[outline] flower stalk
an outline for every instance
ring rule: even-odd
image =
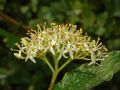
[[[52,75],[52,77],[48,90],[52,90],[53,87],[55,83],[57,77],[59,73],[58,69],[56,69]]]

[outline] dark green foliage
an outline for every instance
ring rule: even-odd
[[[12,51],[10,51],[10,48],[13,48],[15,43],[19,41],[20,37],[25,35],[27,26],[33,27],[37,24],[43,23],[45,22],[49,23],[53,22],[60,23],[68,23],[77,24],[78,28],[82,27],[84,31],[91,35],[94,38],[100,37],[102,42],[107,46],[109,51],[116,50],[120,50],[120,0],[0,0],[0,90],[46,90],[50,81],[51,75],[50,71],[47,66],[47,65],[43,63],[44,62],[38,60],[36,65],[29,61],[28,62],[24,62],[24,60],[19,60],[14,57]],[[106,83],[104,85],[100,85],[99,88],[95,88],[95,90],[114,90],[113,87],[117,88],[116,90],[120,89],[119,85],[120,81],[120,74],[119,72],[112,78],[114,79],[109,82],[104,82]],[[87,78],[88,73],[84,72],[84,73],[82,71],[78,72],[79,68],[74,71],[72,71],[72,73],[77,72],[77,75],[81,74],[85,74]],[[1,12],[9,16],[9,19],[1,14]],[[101,88],[105,85],[107,86],[107,84],[109,84],[107,89]],[[70,67],[67,67],[64,72],[68,71]],[[58,80],[60,80],[62,76],[61,77],[61,73],[58,78]],[[68,76],[68,72],[63,79]],[[116,62],[117,58],[117,56],[115,60]],[[18,22],[14,22],[14,20],[16,21]],[[71,71],[70,74],[72,76]],[[103,81],[106,80],[105,78]],[[82,66],[85,67],[85,65]],[[93,74],[95,73],[94,71]]]
[[[6,31],[2,29],[0,29],[0,36],[5,37],[4,39],[4,43],[5,42],[7,47],[9,48],[13,48],[15,45],[15,41],[16,43],[19,39],[19,37],[18,37],[13,34]]]
[[[110,56],[104,59],[106,60],[100,64],[103,66],[89,66],[86,64],[85,64],[70,72],[66,73],[61,82],[60,82],[55,86],[54,90],[89,90],[94,87],[98,85],[104,81],[108,81],[112,79],[113,75],[114,74],[120,70],[119,66],[120,64],[120,51],[115,51],[117,52],[113,51],[115,52],[110,52],[108,55]]]

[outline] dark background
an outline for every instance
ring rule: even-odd
[[[14,57],[12,51],[10,51],[10,48],[14,48],[14,44],[19,41],[21,36],[22,37],[26,35],[27,29],[29,29],[33,28],[38,24],[46,22],[49,23],[56,22],[54,23],[63,24],[70,23],[75,24],[82,28],[83,28],[84,32],[86,32],[94,38],[100,37],[102,42],[106,45],[109,51],[118,50],[120,50],[120,0],[0,0],[0,90],[47,90],[48,85],[51,77],[51,73],[46,64],[39,60],[38,59],[36,64],[35,64],[30,61],[26,62],[23,61],[25,60],[19,60]],[[105,82],[98,86],[93,89],[96,90],[120,90],[120,72],[118,72],[118,73],[114,75],[113,79],[110,81]],[[69,71],[70,66],[66,68],[59,76],[57,81],[59,81],[62,77],[65,71]]]

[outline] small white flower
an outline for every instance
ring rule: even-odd
[[[21,45],[17,44],[15,45],[17,46],[19,50],[13,50],[16,51],[14,54],[17,58],[21,59],[25,59],[26,62],[29,59],[33,62],[35,63],[36,62],[34,58],[37,58],[35,57],[42,59],[42,57],[45,57],[47,53],[52,53],[53,55],[54,56],[58,58],[57,60],[59,61],[62,57],[65,58],[69,58],[73,60],[73,59],[77,58],[77,59],[81,58],[92,61],[88,64],[90,65],[93,64],[97,64],[97,60],[98,61],[104,60],[104,58],[106,55],[106,48],[101,44],[103,43],[99,43],[99,38],[97,41],[93,40],[87,35],[82,35],[82,29],[78,30],[76,29],[76,25],[68,24],[64,25],[60,25],[52,24],[50,25],[52,26],[47,28],[44,24],[43,27],[38,25],[36,26],[38,27],[37,31],[33,30],[29,31],[28,34],[30,36],[21,38]],[[90,58],[85,58],[88,57]]]
[[[14,53],[14,57],[15,56],[19,59],[21,59],[21,53],[20,52],[18,53]]]
[[[50,50],[53,55],[55,55],[55,52],[52,46],[50,49]]]

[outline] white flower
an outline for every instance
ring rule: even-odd
[[[101,44],[103,43],[99,43],[99,38],[97,41],[93,40],[87,35],[82,35],[82,29],[78,30],[76,29],[76,25],[67,24],[65,25],[59,25],[51,24],[51,27],[48,27],[48,28],[44,25],[43,27],[38,25],[37,24],[38,29],[37,31],[33,30],[29,31],[28,34],[30,36],[21,38],[21,46],[17,44],[16,46],[17,46],[19,50],[13,50],[16,51],[14,54],[17,58],[21,59],[25,59],[26,62],[29,59],[33,62],[35,63],[36,62],[34,58],[37,58],[35,57],[42,59],[46,56],[46,53],[51,53],[53,56],[58,58],[57,60],[59,61],[62,57],[66,58],[70,58],[72,60],[76,58],[79,59],[88,60],[92,61],[88,64],[97,64],[97,60],[98,61],[104,60],[105,55],[106,57],[106,53],[107,49]]]

